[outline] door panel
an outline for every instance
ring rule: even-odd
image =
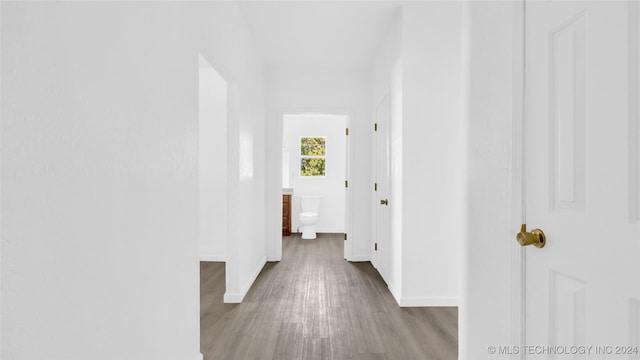
[[[541,250],[530,246],[526,251],[526,343],[530,345],[627,345],[639,343],[638,301],[640,293],[640,233],[634,209],[637,194],[638,140],[637,112],[638,96],[631,91],[638,84],[637,65],[638,37],[634,17],[629,14],[638,10],[632,2],[548,2],[526,1],[525,144],[526,219],[529,227],[539,227],[546,233],[547,243]],[[570,358],[600,359],[593,348],[591,353]],[[529,358],[563,358],[546,354],[529,356]]]
[[[376,181],[377,189],[374,197],[375,201],[374,205],[376,210],[376,227],[375,240],[372,259],[372,263],[376,267],[384,279],[387,274],[386,268],[389,262],[386,258],[390,254],[388,247],[390,236],[390,215],[389,206],[381,204],[381,200],[386,200],[391,201],[389,198],[389,138],[389,126],[390,108],[389,97],[385,96],[376,109],[376,119],[377,129],[375,132],[376,156]],[[375,250],[375,244],[377,244],[377,250]]]

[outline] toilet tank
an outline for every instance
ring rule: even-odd
[[[321,197],[320,195],[301,195],[301,212],[314,212],[319,213]]]

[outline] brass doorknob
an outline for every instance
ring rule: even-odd
[[[520,232],[517,235],[517,240],[520,245],[523,246],[533,245],[538,248],[543,248],[546,243],[546,237],[543,231],[539,229],[534,229],[530,232],[526,232],[526,224],[522,224]]]
[[[382,199],[384,200],[380,200],[380,204],[383,205],[388,205],[388,199]]]

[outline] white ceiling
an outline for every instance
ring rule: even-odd
[[[370,64],[393,20],[397,4],[382,1],[372,2],[359,1],[355,2],[333,1],[239,1],[239,5],[268,65],[279,67],[313,67],[346,68],[360,67]]]

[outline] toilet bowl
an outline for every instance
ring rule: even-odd
[[[312,212],[305,212],[301,213],[299,217],[302,229],[302,239],[314,239],[317,237],[316,232],[316,228],[315,224],[316,224],[319,218],[318,213]]]
[[[319,219],[319,213],[321,197],[320,195],[301,195],[301,211],[299,218],[301,226],[302,234],[302,239],[316,239],[316,225]]]

